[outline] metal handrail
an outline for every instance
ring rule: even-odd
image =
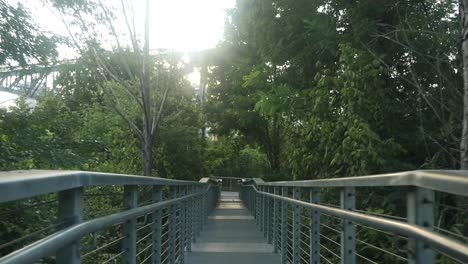
[[[302,207],[319,211],[319,212],[329,214],[340,218],[349,220],[354,222],[379,228],[388,231],[419,239],[431,245],[443,253],[450,255],[459,260],[464,262],[468,262],[468,245],[466,245],[457,241],[444,236],[436,232],[428,231],[427,229],[396,220],[392,220],[373,216],[361,213],[357,213],[352,211],[325,206],[318,204],[310,203],[302,201],[265,192],[258,191],[253,185],[251,186],[255,191],[256,193],[270,197],[279,200],[287,202],[292,205],[298,205]]]
[[[202,185],[208,182],[210,178],[203,178],[200,182],[190,181],[174,180],[155,177],[138,176],[125,174],[106,173],[82,171],[62,171],[40,170],[19,170],[13,171],[0,172],[0,203],[17,200],[25,198],[37,196],[43,194],[57,192],[75,188],[91,186],[128,185],[163,185],[168,186],[189,185]]]
[[[454,170],[418,170],[414,171],[409,171],[387,174],[382,174],[365,176],[336,178],[315,180],[291,181],[265,182],[257,177],[252,179],[257,186],[275,186],[298,187],[318,187],[322,188],[329,187],[369,187],[412,186],[425,188],[437,191],[450,193],[464,196],[468,196],[468,171]]]
[[[152,254],[152,263],[161,263],[161,253],[166,249],[171,263],[178,259],[183,262],[185,250],[190,251],[192,239],[194,243],[208,215],[214,209],[219,195],[219,187],[209,178],[202,178],[199,182],[164,179],[160,178],[119,174],[78,171],[51,171],[35,170],[33,171],[22,171],[0,172],[0,203],[15,201],[52,193],[57,193],[58,209],[57,218],[67,223],[62,228],[43,238],[0,258],[0,263],[32,263],[38,260],[55,254],[57,263],[62,264],[66,263],[79,264],[81,260],[79,247],[80,239],[88,234],[94,234],[98,231],[118,225],[122,225],[122,250],[121,255],[122,261],[130,264],[135,263],[137,256],[136,250],[137,238],[137,218],[151,214],[152,222],[151,227],[152,238],[146,237],[153,249]],[[123,186],[123,211],[85,221],[83,222],[84,204],[84,188],[93,186]],[[151,186],[152,203],[138,204],[138,189],[140,185]],[[184,243],[176,243],[175,233],[179,234]],[[169,193],[169,200],[163,200],[163,191]],[[164,239],[162,235],[163,228],[167,229],[168,234]],[[163,248],[164,243],[168,244]]]
[[[0,258],[0,263],[5,264],[27,263],[31,263],[37,260],[52,254],[65,245],[69,244],[79,239],[86,234],[98,231],[119,223],[147,214],[156,210],[164,208],[202,195],[208,192],[211,187],[210,185],[207,189],[200,193],[191,194],[182,197],[164,201],[124,211],[87,221],[59,231],[26,247],[12,253],[4,257]]]
[[[379,231],[397,236],[407,236],[407,262],[414,264],[434,264],[436,259],[436,251],[450,258],[468,264],[468,243],[435,231],[433,227],[436,208],[435,192],[444,193],[457,196],[462,200],[468,195],[468,171],[430,170],[419,170],[388,174],[354,177],[298,181],[265,182],[261,179],[255,178],[245,181],[242,187],[240,196],[245,205],[253,214],[257,224],[269,243],[273,243],[275,252],[280,252],[282,257],[282,263],[301,263],[305,237],[310,240],[308,245],[310,250],[308,263],[320,263],[321,258],[320,249],[321,225],[321,215],[331,216],[341,220],[340,234],[340,263],[345,264],[355,264],[357,257],[362,257],[356,250],[357,235],[356,226],[367,226]],[[363,189],[368,190],[374,187],[390,187],[394,190],[401,186],[406,195],[406,207],[407,213],[405,218],[395,219],[390,218],[385,215],[377,215],[356,209],[356,197],[359,187],[371,187]],[[329,196],[334,192],[340,193],[340,204],[336,206],[331,206],[320,201],[320,194],[324,189]],[[307,192],[307,201],[304,201],[304,192]],[[303,236],[306,229],[310,232],[307,236]]]

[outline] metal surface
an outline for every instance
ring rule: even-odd
[[[293,213],[293,241],[292,245],[293,249],[293,264],[299,264],[300,262],[300,253],[301,243],[300,245],[301,236],[300,232],[301,228],[301,207],[297,204],[293,205],[294,210]],[[300,200],[301,194],[300,188],[294,186],[293,191],[293,199],[298,200]]]
[[[153,239],[152,248],[152,264],[161,264],[161,245],[162,223],[162,209],[157,209],[152,214],[153,223],[152,228],[152,241]],[[153,203],[157,203],[162,201],[162,186],[153,186],[152,195],[152,199]]]
[[[403,186],[415,186],[448,193],[464,196],[468,196],[468,171],[432,170],[422,170],[420,171],[413,171],[366,176],[338,178],[319,180],[296,181],[276,182],[272,182],[266,183],[262,180],[257,178],[252,179],[257,186],[269,186],[324,187],[366,187]]]
[[[426,229],[429,231],[433,231],[434,221],[434,192],[431,190],[415,187],[410,190],[407,195],[407,212],[408,222]],[[423,241],[419,241],[415,239],[409,239],[408,248],[408,258],[410,264],[431,264],[435,263],[434,258],[434,251]]]
[[[1,258],[0,263],[34,263],[42,258],[56,255],[57,263],[80,263],[79,241],[83,237],[116,225],[121,225],[123,234],[115,240],[99,245],[92,241],[94,249],[86,251],[85,255],[94,254],[103,248],[121,241],[122,251],[109,256],[105,263],[121,259],[122,263],[132,263],[149,260],[153,263],[237,263],[241,261],[245,263],[311,263],[316,264],[329,261],[353,264],[359,261],[376,262],[356,252],[356,243],[368,243],[356,238],[356,225],[392,235],[397,234],[408,238],[407,258],[371,244],[365,245],[413,264],[435,264],[435,251],[468,264],[468,245],[434,231],[434,192],[438,191],[461,196],[468,196],[468,171],[416,171],[360,177],[307,181],[266,183],[259,179],[244,179],[239,195],[245,206],[241,205],[235,195],[219,197],[219,186],[216,179],[205,178],[198,182],[178,181],[148,177],[75,171],[17,171],[0,173],[0,202],[12,201],[49,193],[58,192],[58,221],[65,224],[57,232]],[[402,189],[407,195],[407,216],[388,216],[356,209],[356,195],[358,187],[406,186]],[[124,186],[124,211],[83,222],[83,191],[89,186],[103,186],[108,185]],[[320,188],[338,187],[341,192],[341,208],[326,204],[320,204]],[[145,226],[151,227],[152,233],[144,234],[138,241],[148,238],[150,243],[139,245],[140,252],[136,253],[137,238],[136,219],[145,216]],[[137,207],[137,191],[140,184],[150,186],[149,203],[143,202],[141,207]],[[320,229],[321,225],[341,234],[340,242],[324,236]],[[321,223],[319,217],[324,214],[341,222],[341,228],[326,226],[327,222]],[[341,254],[327,245],[320,244],[322,235],[323,242],[334,244],[341,248]],[[169,187],[169,200],[162,201],[162,194]],[[215,214],[207,217],[214,209],[220,197],[220,202]],[[151,254],[139,255],[147,249],[152,249]],[[247,215],[246,207],[252,212],[253,217]],[[195,239],[203,228],[202,238]],[[255,234],[255,242],[247,240]],[[307,201],[303,201],[304,197],[308,193]],[[191,245],[196,240],[200,243]]]
[[[222,192],[217,208],[212,213],[207,220],[207,224],[200,236],[197,243],[193,245],[192,252],[187,253],[186,259],[186,263],[194,264],[280,264],[280,255],[272,253],[273,249],[272,245],[269,245],[255,224],[253,217],[240,201],[236,193]]]
[[[285,201],[279,200],[281,204],[281,251],[280,249],[281,255],[281,259],[282,259],[281,263],[285,264],[287,261],[287,221],[288,203]],[[287,197],[288,193],[288,187],[282,187],[281,190],[282,196],[283,196]],[[253,192],[256,193],[258,192]]]
[[[58,198],[59,202],[58,207],[58,218],[59,222],[67,222],[69,227],[70,226],[81,223],[83,220],[83,188],[74,188],[74,189],[63,191],[58,194]],[[56,257],[58,264],[79,264],[80,262],[79,241],[75,241],[57,251]]]
[[[320,264],[320,212],[316,210],[311,210],[310,220],[310,231],[309,235],[310,239],[309,244],[310,242],[309,255],[309,264]],[[310,191],[310,203],[319,204],[320,200],[320,188],[312,188]]]
[[[23,171],[19,171],[14,171],[0,172],[0,203],[31,197],[54,192],[88,186],[125,185],[163,185],[167,186],[180,185],[205,185],[209,180],[209,178],[204,178],[206,183],[164,179],[163,178],[118,174],[79,171],[63,171],[33,170]]]
[[[259,191],[255,186],[251,185],[244,188],[251,188],[251,190],[261,196],[268,196],[283,202],[286,205],[296,206],[296,205],[321,212],[332,216],[375,228],[379,230],[391,232],[409,237],[418,241],[426,244],[449,256],[462,262],[468,262],[468,245],[462,243],[458,241],[416,225],[395,220],[389,219],[337,208],[301,201],[286,197],[284,191],[282,196]],[[282,244],[282,255],[285,255],[284,251],[285,246]]]
[[[169,257],[169,263],[175,263],[176,255],[176,224],[177,226],[176,219],[176,205],[178,204],[171,204],[169,208],[169,218],[168,222],[169,226],[169,239],[168,243]],[[177,197],[177,188],[173,186],[171,186],[169,191],[169,195],[170,199],[176,199]]]
[[[130,218],[126,219],[123,225],[123,237],[124,237],[122,245],[122,250],[124,253],[122,257],[122,264],[132,264],[136,263],[136,220],[135,216]],[[124,185],[124,209],[129,210],[137,208],[137,199],[138,197],[137,192],[138,188],[134,185]]]
[[[180,232],[179,251],[181,252],[185,252],[186,244],[186,207],[187,201],[183,201],[180,205]],[[180,186],[180,188],[179,192],[181,196],[185,196],[187,194],[186,191],[186,187],[184,186]],[[185,254],[180,254],[179,262],[180,264],[184,264],[185,262]]]
[[[342,219],[341,246],[341,264],[356,264],[356,228],[355,224],[351,221],[347,219]],[[346,210],[353,211],[355,208],[356,199],[355,190],[353,187],[346,187],[341,190],[340,197],[341,209]]]
[[[280,214],[280,206],[279,202],[275,199],[273,199],[273,240],[274,252],[277,253],[279,249],[279,226],[281,217]],[[278,195],[280,191],[280,187],[275,186],[274,189],[274,194]]]
[[[199,217],[203,218],[202,210],[209,213],[209,209],[214,207],[207,202],[214,202],[214,198],[206,201],[206,197],[217,197],[218,188],[207,178],[203,179],[204,183],[194,182],[163,180],[146,177],[110,174],[92,173],[84,175],[79,172],[65,172],[35,171],[30,173],[24,172],[5,173],[9,176],[0,180],[0,189],[23,187],[27,190],[33,190],[33,194],[43,193],[45,189],[41,186],[33,186],[38,180],[30,178],[34,175],[44,180],[42,185],[52,184],[59,179],[65,180],[62,185],[54,186],[48,186],[47,193],[59,189],[59,220],[65,220],[68,226],[29,245],[0,258],[0,263],[34,263],[42,258],[57,254],[57,263],[80,263],[80,253],[78,249],[78,242],[82,237],[116,225],[122,225],[122,236],[116,240],[108,242],[86,254],[96,253],[101,249],[122,240],[122,252],[110,257],[106,262],[122,259],[122,263],[135,263],[137,255],[146,250],[152,248],[152,253],[145,257],[144,261],[151,259],[151,263],[161,263],[161,248],[164,243],[166,249],[168,241],[161,241],[162,236],[162,212],[168,208],[179,206],[186,209],[183,205],[190,201],[196,201],[202,207],[200,200],[205,199],[205,205],[208,209],[199,208]],[[104,185],[117,185],[124,183],[124,210],[120,212],[82,222],[83,200],[83,187],[102,183]],[[175,225],[175,220],[167,223],[177,228],[175,233],[179,234],[179,248],[174,252],[175,256],[169,262],[174,263],[183,263],[184,246],[184,223],[191,222],[192,214],[184,214],[183,209],[177,218],[180,224]],[[143,216],[148,217],[149,214],[153,222],[144,225],[152,228],[153,234],[144,235],[139,241],[148,238],[152,242],[137,254],[136,249],[136,218]],[[195,188],[191,194],[161,202],[163,186],[179,187],[184,188],[188,186]],[[137,185],[151,185],[150,191],[150,203],[137,208]],[[10,190],[6,193],[0,193],[1,199],[6,200],[25,196],[22,190]],[[13,183],[15,178],[21,183]],[[79,186],[74,188],[66,189],[70,186]],[[50,173],[51,180],[46,176]],[[12,195],[15,191],[19,194]]]

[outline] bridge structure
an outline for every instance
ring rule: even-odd
[[[61,60],[63,61],[52,62],[48,64],[33,64],[23,67],[19,66],[13,67],[0,67],[0,91],[3,91],[19,95],[25,95],[29,97],[34,97],[38,95],[53,91],[56,87],[56,81],[63,67],[67,67],[67,70],[73,70],[73,66],[77,63],[76,59]],[[206,96],[206,77],[207,67],[218,64],[221,60],[216,49],[208,49],[187,54],[188,59],[185,63],[185,73],[189,74],[193,72],[195,68],[200,68],[200,74],[199,97],[203,102]],[[151,56],[158,57],[178,53],[173,51],[159,50],[153,50]]]
[[[299,181],[267,182],[257,178],[233,179],[239,191],[222,191],[219,177],[204,178],[199,181],[184,181],[129,175],[75,171],[13,171],[0,173],[0,263],[171,263],[209,264],[214,263],[274,263],[344,263],[414,263],[418,264],[453,263],[468,263],[467,215],[468,171],[417,171],[357,177]]]
[[[32,98],[38,94],[50,91],[55,87],[54,83],[58,75],[61,66],[67,64],[74,64],[73,60],[65,61],[48,65],[42,65],[36,64],[25,67],[0,68],[0,91],[8,92],[19,95],[25,95]]]

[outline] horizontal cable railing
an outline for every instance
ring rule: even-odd
[[[265,182],[257,178],[243,182],[240,194],[242,201],[253,214],[257,224],[269,243],[273,244],[275,252],[281,253],[282,263],[347,263],[413,263],[422,264],[445,263],[468,263],[468,213],[468,171],[411,171],[391,174],[317,180],[277,182]]]
[[[196,241],[207,216],[214,208],[220,195],[217,183],[205,177],[198,182],[173,180],[150,177],[116,174],[75,171],[12,171],[0,173],[0,263],[126,263],[185,263],[184,252],[191,251],[191,243]]]

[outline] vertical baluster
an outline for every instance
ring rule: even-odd
[[[169,239],[168,244],[169,250],[168,248],[169,256],[169,262],[170,264],[174,264],[176,259],[175,260],[176,242],[176,224],[177,226],[176,217],[176,206],[175,204],[171,204],[169,208]],[[174,199],[177,198],[177,187],[173,186],[170,187],[169,195],[170,199]]]
[[[429,230],[433,230],[434,218],[434,191],[427,189],[418,187],[414,187],[407,193],[407,217],[409,223],[420,226]],[[413,264],[431,264],[435,263],[435,257],[434,252],[430,247],[430,246],[421,241],[417,241],[416,239],[408,239],[408,250],[408,263]]]
[[[68,190],[62,191],[58,193],[58,222],[67,222],[66,226],[69,226],[81,223],[83,219],[83,188],[76,188]],[[56,256],[56,260],[58,264],[80,264],[80,253],[79,248],[80,244],[79,239],[73,243],[69,244],[57,251]]]
[[[273,239],[274,253],[277,253],[278,251],[279,245],[278,240],[279,218],[280,220],[279,211],[279,201],[276,199],[274,199],[273,202]],[[275,195],[279,195],[279,193],[280,187],[276,186],[274,186],[273,189],[273,191]]]
[[[341,247],[341,264],[356,264],[356,251],[355,228],[356,230],[355,224],[351,221],[344,219],[343,218],[342,222]],[[355,210],[355,203],[356,199],[354,187],[346,187],[341,190],[341,208],[345,210]]]
[[[201,213],[202,205],[202,201],[203,197],[201,193],[202,193],[203,187],[199,186],[197,187],[197,191],[200,195],[197,196],[197,219],[196,234],[197,238],[200,234],[201,229],[202,221],[201,223],[202,215],[202,211]]]
[[[193,237],[192,238],[193,212],[193,200],[192,198],[188,200],[187,201],[187,211],[186,209],[187,215],[186,214],[187,222],[187,227],[186,225],[187,231],[187,252],[191,252],[192,243]],[[189,195],[193,193],[193,186],[187,186],[187,194],[189,194]]]
[[[288,209],[288,205],[286,201],[282,201],[281,204],[281,255],[282,259],[281,263],[285,264],[288,263],[287,258],[287,248],[288,244],[287,233],[287,221],[288,221],[287,217]],[[282,196],[287,198],[288,194],[288,187],[283,186],[282,189]]]
[[[274,199],[270,197],[268,197],[268,242],[269,244],[273,244],[273,233],[274,233],[273,229],[274,205]],[[269,193],[274,193],[273,186],[269,186],[268,189],[269,189]]]
[[[267,232],[266,228],[267,216],[266,200],[266,196],[262,194],[261,197],[262,208],[261,217],[262,221],[261,230],[262,231],[265,238],[266,238]],[[266,191],[266,187],[264,186],[261,187],[262,192],[264,192]]]
[[[298,205],[294,205],[293,224],[293,263],[296,264],[300,263],[300,253],[301,251],[300,246],[300,241],[301,219],[301,207]],[[302,199],[301,198],[301,191],[299,187],[294,187],[293,190],[293,199],[298,200]]]
[[[260,228],[261,224],[260,214],[261,210],[261,205],[260,201],[261,195],[254,190],[252,186],[252,192],[254,193],[255,201],[255,217],[257,226]],[[260,189],[260,187],[256,187],[258,188],[259,191]]]
[[[198,196],[194,196],[196,197],[192,198],[192,225],[191,223],[192,241],[194,243],[196,243],[197,229],[197,204]],[[193,185],[192,188],[192,193],[195,194],[198,192],[197,187],[198,186]]]
[[[152,239],[153,243],[152,248],[153,253],[152,254],[152,264],[161,264],[161,245],[162,223],[162,215],[163,209],[157,209],[152,214],[153,223],[152,228]],[[152,193],[152,199],[153,203],[157,203],[162,201],[162,186],[154,185]]]
[[[122,256],[122,263],[128,264],[132,264],[136,263],[136,219],[134,218],[126,221],[123,225],[123,234],[124,238],[122,244],[124,252]],[[137,185],[124,185],[124,208],[128,210],[128,209],[132,209],[137,207]]]
[[[186,235],[186,220],[187,222],[186,215],[186,208],[187,208],[186,204],[187,202],[185,200],[181,202],[180,207],[180,239],[179,244],[180,248],[179,250],[180,254],[179,259],[180,259],[179,263],[184,264],[185,260],[185,251],[186,239],[185,241]],[[186,186],[180,186],[180,196],[182,197],[186,196]]]
[[[310,235],[310,261],[309,259],[310,264],[320,264],[320,212],[316,210],[311,210],[310,221],[310,232],[309,237]],[[320,204],[320,188],[312,188],[310,191],[310,203],[316,204]]]
[[[266,219],[265,224],[265,229],[267,241],[267,243],[271,243],[271,237],[270,233],[271,225],[270,227],[271,219],[271,215],[270,202],[270,198],[267,196],[265,196],[265,215]],[[265,186],[264,190],[266,191],[264,192],[269,192],[269,186]]]

